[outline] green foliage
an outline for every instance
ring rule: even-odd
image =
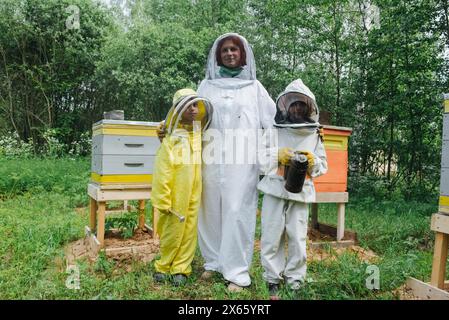
[[[104,252],[102,251],[101,251],[98,256],[97,260],[95,261],[94,270],[97,272],[101,272],[106,274],[110,274],[112,272],[114,264],[110,261],[107,258]]]
[[[87,204],[86,188],[89,178],[90,158],[82,158],[72,159],[68,158],[58,159],[41,159],[37,158],[27,159],[5,159],[0,157],[0,199],[9,198],[26,193],[47,192],[62,193],[69,197],[71,205],[76,206],[83,204]]]
[[[27,157],[31,143],[35,153],[44,153],[56,158],[64,154],[85,156],[90,152],[89,133],[93,123],[101,119],[104,111],[123,109],[128,120],[162,120],[170,106],[173,93],[182,86],[196,88],[204,76],[207,53],[214,39],[224,32],[239,32],[249,40],[255,52],[258,78],[275,98],[291,80],[300,77],[314,92],[321,110],[331,113],[331,124],[353,128],[349,151],[352,190],[363,188],[367,180],[375,179],[379,195],[392,195],[407,198],[434,197],[439,183],[442,114],[440,94],[449,89],[449,59],[446,53],[449,47],[448,4],[446,0],[402,0],[342,1],[292,0],[278,1],[234,0],[230,1],[214,0],[181,1],[177,0],[136,0],[124,2],[130,14],[124,14],[116,2],[109,9],[93,0],[3,0],[0,4],[0,136],[6,136],[15,131],[23,142],[15,151],[0,144],[0,155]],[[76,5],[80,11],[80,29],[67,28],[66,23],[71,14],[67,9],[69,5]],[[370,20],[370,13],[363,7],[368,4],[380,9],[379,24]]]
[[[108,230],[115,228],[119,230],[124,238],[131,238],[136,227],[138,223],[138,216],[136,213],[130,212],[122,215],[118,217],[113,217],[106,219],[105,225],[105,229]]]
[[[86,179],[89,171],[87,159],[83,164],[71,162],[65,159],[36,160],[36,171],[32,179],[26,180],[29,185],[36,180],[42,185],[47,179],[51,167],[56,172],[66,171],[68,177],[64,183],[59,175],[51,175],[54,187],[50,192],[43,188],[24,184],[23,189],[29,191],[21,194],[16,193],[0,202],[0,297],[4,299],[244,299],[254,300],[267,299],[268,292],[262,276],[263,270],[261,265],[259,251],[256,246],[251,272],[253,282],[250,288],[243,293],[229,294],[223,278],[217,274],[211,284],[199,280],[202,270],[203,260],[198,249],[193,262],[193,272],[186,287],[175,288],[169,284],[157,285],[153,283],[154,263],[133,262],[127,268],[101,255],[93,265],[80,259],[76,264],[80,272],[80,290],[70,290],[65,285],[67,278],[64,251],[64,246],[70,242],[82,238],[84,226],[89,222],[88,210],[73,210],[77,204],[73,201],[74,192],[86,200],[87,179],[83,181],[74,179],[75,173],[85,172]],[[296,294],[283,287],[281,293],[282,299],[303,299],[307,300],[324,299],[397,299],[393,290],[402,285],[409,275],[428,282],[431,274],[433,240],[433,233],[429,227],[431,214],[437,209],[437,203],[428,203],[399,200],[378,201],[371,196],[352,197],[346,209],[346,226],[357,233],[362,248],[374,250],[379,259],[370,263],[359,260],[355,254],[348,252],[333,260],[312,261],[308,265],[308,278],[305,286]],[[365,285],[367,267],[373,264],[380,270],[380,290],[369,291]],[[319,208],[319,222],[335,224],[337,219],[335,204],[321,204]],[[31,162],[25,159],[1,161],[0,167],[12,168],[13,163],[18,163],[17,167],[28,168]],[[133,212],[126,218],[134,223],[138,220]],[[125,222],[121,226],[132,228],[131,223]],[[326,253],[331,254],[335,251],[329,247]],[[260,241],[260,231],[255,238]],[[87,200],[82,205],[87,206]]]
[[[43,132],[49,128],[61,128],[66,134],[65,145],[78,137],[78,131],[90,129],[92,116],[91,111],[94,88],[92,81],[96,61],[106,33],[111,29],[112,21],[109,13],[96,2],[91,0],[44,0],[22,0],[18,1],[4,0],[0,4],[0,115],[9,120],[9,125],[25,140],[31,137],[36,142],[41,143]],[[68,28],[66,23],[70,18],[72,13],[66,9],[70,6],[76,6],[80,13],[80,28]]]
[[[13,132],[0,137],[0,157],[11,158],[32,158],[34,155],[34,146],[32,140],[28,142],[22,141],[16,132]]]

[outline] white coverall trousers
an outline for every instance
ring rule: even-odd
[[[306,274],[306,246],[308,215],[308,206],[306,203],[283,199],[266,194],[265,193],[263,202],[262,217],[261,258],[262,265],[265,271],[263,275],[264,280],[271,283],[279,283],[285,277],[286,283],[291,284],[298,281],[303,282]],[[287,242],[288,248],[285,247]]]

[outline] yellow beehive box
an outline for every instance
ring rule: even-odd
[[[151,184],[152,180],[153,168],[156,152],[159,147],[160,143],[157,136],[157,130],[158,123],[154,122],[128,121],[120,120],[101,120],[93,125],[92,146],[91,181],[100,184]]]
[[[315,179],[314,180],[315,187],[317,192],[347,192],[348,161],[348,140],[352,130],[351,128],[324,125],[324,146],[327,154],[328,170],[326,174]]]

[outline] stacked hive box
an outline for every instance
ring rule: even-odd
[[[324,144],[327,156],[328,168],[328,172],[324,175],[314,180],[315,187],[317,192],[347,192],[348,158],[348,139],[352,131],[353,130],[349,128],[324,125]]]
[[[449,94],[445,94],[444,97],[445,101],[444,102],[443,130],[442,154],[441,171],[440,191],[439,208],[439,212],[449,214]]]
[[[158,123],[150,122],[111,120],[101,120],[93,125],[92,146],[92,156],[91,179],[94,182],[101,185],[112,184],[151,184],[152,180],[153,166],[156,152],[160,144],[158,139],[156,130]]]

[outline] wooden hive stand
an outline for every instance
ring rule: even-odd
[[[138,229],[149,232],[157,240],[156,226],[158,219],[158,214],[156,210],[152,210],[153,222],[153,229],[145,224],[145,201],[151,198],[151,184],[133,185],[102,185],[94,183],[88,183],[88,194],[90,198],[90,226],[86,228],[86,244],[91,251],[96,254],[104,248],[107,253],[107,248],[105,248],[105,219],[107,214],[115,212],[106,210],[107,201],[118,201],[138,200],[138,209],[139,213],[138,222]],[[129,248],[131,253],[135,248]],[[125,203],[124,210],[127,209]]]
[[[316,202],[312,203],[311,218],[311,227],[323,234],[333,237],[337,241],[317,242],[311,242],[310,244],[312,248],[320,247],[326,244],[335,247],[347,247],[355,244],[357,240],[356,233],[349,231],[345,231],[345,205],[348,201],[348,192],[321,192],[316,194]],[[334,226],[318,222],[318,207],[319,203],[336,203],[337,207],[337,227]]]

